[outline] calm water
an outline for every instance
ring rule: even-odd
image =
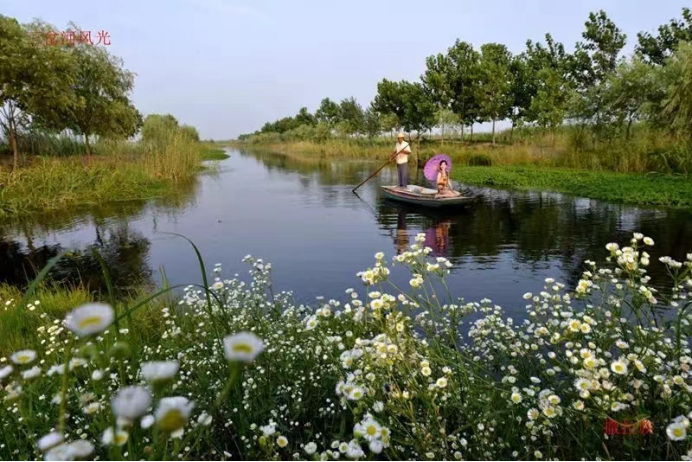
[[[317,296],[342,299],[345,288],[362,286],[355,274],[372,265],[375,252],[382,251],[390,257],[411,243],[417,233],[426,232],[427,243],[438,255],[448,257],[454,265],[450,281],[454,295],[473,301],[488,297],[512,311],[523,305],[522,293],[539,291],[545,277],[554,277],[572,286],[578,281],[584,259],[602,260],[606,242],[627,240],[635,230],[655,238],[651,272],[655,279],[665,271],[656,259],[663,254],[681,258],[692,249],[692,212],[683,210],[643,209],[554,194],[466,188],[467,193],[479,196],[474,205],[449,213],[425,213],[386,202],[379,197],[379,185],[395,183],[395,170],[386,170],[359,190],[359,197],[350,191],[379,165],[368,162],[297,162],[275,154],[229,151],[232,157],[219,163],[218,172],[203,175],[184,195],[164,201],[114,204],[102,208],[35,217],[28,221],[0,223],[0,281],[23,285],[27,276],[63,249],[71,251],[52,276],[63,281],[82,280],[96,289],[102,284],[99,267],[91,252],[95,248],[105,257],[118,287],[125,288],[144,282],[157,283],[161,266],[172,283],[195,283],[201,280],[192,248],[184,241],[165,232],[184,234],[198,245],[210,269],[214,263],[223,263],[225,278],[237,273],[246,278],[247,266],[240,261],[248,253],[272,263],[278,290],[292,290],[298,300],[310,302]],[[395,268],[393,280],[406,286],[409,275]]]

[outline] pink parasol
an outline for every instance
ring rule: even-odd
[[[427,179],[433,182],[437,180],[437,175],[439,171],[439,164],[443,161],[447,161],[447,171],[449,172],[452,166],[450,157],[445,154],[436,154],[431,158],[427,161],[424,167],[424,174]]]

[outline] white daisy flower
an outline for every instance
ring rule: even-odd
[[[142,429],[147,429],[151,427],[155,422],[155,419],[153,415],[149,414],[141,418],[140,425]]]
[[[612,362],[610,367],[613,372],[620,375],[626,375],[628,371],[628,366],[626,361],[621,358],[616,361]]]
[[[39,439],[38,444],[38,448],[43,452],[44,452],[60,444],[64,441],[63,434],[56,432],[52,432],[45,435]]]
[[[76,459],[84,459],[91,455],[94,451],[94,445],[90,442],[84,439],[80,439],[72,442],[68,445],[69,453]]]
[[[316,443],[312,442],[308,442],[303,448],[306,454],[311,455],[315,453],[317,449],[317,447]]]
[[[20,350],[11,355],[10,359],[17,365],[24,365],[29,364],[35,360],[37,355],[34,350]]]
[[[68,329],[79,336],[86,336],[102,332],[110,326],[114,319],[115,314],[113,308],[109,305],[101,303],[87,303],[73,310],[65,317],[65,324]]]
[[[684,422],[672,422],[666,429],[666,433],[669,439],[673,441],[682,441],[686,439],[687,435],[687,429]]]
[[[283,448],[287,446],[289,442],[288,443],[288,439],[285,436],[281,435],[276,440],[277,445],[281,448]]]
[[[132,421],[146,413],[147,409],[151,406],[152,398],[150,392],[143,387],[137,386],[129,386],[119,390],[115,398],[112,399],[111,404],[113,412],[116,416]]]
[[[25,380],[29,380],[40,376],[42,372],[40,367],[36,366],[26,370],[21,373],[23,379]]]
[[[14,368],[10,365],[8,365],[1,368],[0,369],[0,380],[3,380],[7,378],[14,370]]]
[[[195,404],[184,397],[167,397],[160,400],[155,413],[156,422],[158,426],[165,431],[170,432],[176,431],[184,426],[189,419],[191,412]]]
[[[179,363],[176,361],[154,361],[150,362],[146,362],[142,364],[141,369],[142,376],[147,382],[151,384],[163,382],[172,379],[179,370]]]
[[[103,433],[101,438],[102,444],[106,446],[114,445],[121,446],[128,442],[129,437],[129,433],[119,428],[114,435],[113,427],[108,427]]]
[[[241,332],[225,337],[224,340],[224,346],[226,359],[230,361],[237,361],[249,363],[253,361],[264,349],[264,345],[261,339],[249,332]]]

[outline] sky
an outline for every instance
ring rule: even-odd
[[[443,52],[458,39],[479,45],[489,42],[503,43],[514,53],[523,51],[527,39],[541,40],[548,31],[570,51],[581,36],[589,12],[603,9],[628,36],[627,52],[632,52],[638,31],[654,32],[659,25],[681,16],[682,9],[690,0],[574,0],[476,1],[458,0],[394,1],[374,0],[168,0],[110,1],[0,0],[0,14],[17,18],[21,23],[39,18],[64,31],[71,20],[95,37],[100,30],[110,35],[109,51],[123,59],[126,68],[137,74],[132,99],[142,114],[171,113],[182,123],[195,125],[203,138],[228,139],[257,130],[266,122],[297,113],[303,105],[313,112],[325,96],[338,101],[353,95],[365,108],[373,98],[380,79],[417,81],[424,70],[426,56]]]

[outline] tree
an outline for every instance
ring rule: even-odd
[[[680,43],[678,48],[666,62],[663,73],[664,80],[666,87],[666,93],[664,98],[662,115],[669,121],[669,129],[692,142],[692,43]]]
[[[315,117],[308,111],[307,107],[302,107],[299,111],[295,118],[297,123],[300,125],[305,125],[312,126],[316,125],[317,121]]]
[[[511,83],[509,91],[511,100],[509,113],[508,115],[512,123],[510,135],[510,140],[512,139],[514,128],[518,123],[527,119],[530,109],[532,99],[535,95],[535,85],[533,81],[535,77],[532,73],[527,61],[527,55],[523,53],[513,57],[510,64]]]
[[[632,124],[643,117],[648,103],[655,100],[660,100],[660,96],[657,96],[658,85],[657,80],[657,72],[650,66],[644,63],[640,58],[636,57],[631,61],[623,61],[609,78],[607,88],[606,101],[610,104],[618,122],[626,124],[626,139],[630,138]]]
[[[343,131],[348,135],[351,135],[363,133],[364,129],[365,119],[364,112],[361,105],[352,97],[341,101],[340,106],[340,110],[339,112]]]
[[[495,145],[495,124],[497,120],[501,120],[508,116],[513,101],[510,91],[512,85],[510,68],[511,54],[504,45],[491,43],[482,45],[479,66],[479,83],[476,94],[479,110],[479,114],[483,120],[492,120],[492,141]]]
[[[554,142],[554,133],[556,128],[561,125],[564,119],[570,95],[566,87],[566,82],[562,75],[556,70],[549,67],[545,67],[538,72],[537,79],[539,83],[536,94],[531,103],[531,112],[535,115],[538,125],[551,130],[551,137]]]
[[[404,103],[404,113],[400,120],[404,129],[408,132],[415,130],[419,135],[424,131],[430,130],[436,123],[436,106],[424,89],[421,83],[411,83],[403,80],[399,85]]]
[[[390,133],[394,131],[398,131],[401,125],[399,119],[396,114],[390,113],[386,113],[381,115],[381,123],[382,129],[390,132]]]
[[[597,82],[602,81],[615,71],[617,64],[619,54],[626,43],[626,36],[607,15],[602,9],[596,13],[590,13],[589,19],[585,24],[586,28],[582,35],[585,41],[583,47],[590,55],[594,76]]]
[[[667,24],[662,25],[658,27],[658,35],[654,36],[647,32],[640,32],[638,35],[638,44],[636,47],[636,52],[643,57],[646,62],[658,65],[663,65],[668,57],[677,49],[679,43],[685,41],[692,42],[692,10],[689,8],[683,8],[682,15],[682,20],[673,19]]]
[[[340,114],[339,105],[328,98],[325,98],[321,101],[320,105],[315,114],[317,121],[324,123],[331,127],[335,126],[339,121]]]
[[[441,129],[441,136],[442,144],[444,144],[445,129],[457,126],[460,122],[459,116],[449,109],[439,109],[436,114],[436,123]]]
[[[380,114],[370,105],[366,110],[364,116],[364,131],[366,135],[370,138],[379,135],[382,131],[382,122]]]
[[[451,68],[449,59],[446,55],[440,54],[426,57],[426,71],[421,77],[424,88],[429,95],[432,101],[441,109],[448,109],[452,101],[451,80]]]
[[[449,48],[447,53],[448,65],[448,74],[451,108],[459,117],[462,123],[462,141],[463,139],[463,126],[475,123],[479,114],[479,110],[476,92],[478,88],[480,78],[479,71],[479,53],[474,50],[471,44],[457,40],[453,46]]]
[[[592,124],[596,133],[605,133],[614,117],[606,100],[607,86],[607,80],[615,71],[620,53],[626,42],[626,35],[610,20],[605,12],[601,10],[597,13],[590,13],[589,19],[585,24],[585,30],[582,35],[584,42],[577,42],[575,52],[570,58],[570,74],[574,91],[569,110],[570,117],[585,124]]]
[[[150,114],[144,119],[141,131],[142,140],[146,142],[156,143],[160,145],[165,145],[173,134],[175,134],[180,128],[179,123],[175,117],[169,114]]]
[[[182,135],[186,138],[194,142],[199,142],[200,138],[198,130],[194,127],[189,125],[182,125],[179,130]]]
[[[49,125],[62,119],[59,108],[68,106],[74,102],[72,87],[73,81],[71,71],[74,65],[65,49],[57,46],[48,46],[43,39],[47,33],[55,31],[49,24],[37,21],[22,27],[16,20],[0,15],[0,117],[0,125],[7,134],[13,153],[13,169],[17,170],[19,154],[18,139],[20,130],[30,123],[39,121]]]
[[[405,106],[404,95],[400,83],[384,79],[377,84],[377,93],[373,101],[372,106],[378,112],[389,115],[389,128],[399,129],[405,116],[406,104]]]
[[[63,121],[64,126],[84,136],[87,156],[92,156],[89,140],[91,135],[122,137],[126,138],[135,135],[141,124],[141,116],[128,99],[134,85],[134,74],[124,69],[122,60],[111,55],[102,47],[81,43],[69,47],[75,61],[74,86],[75,102],[65,109]],[[63,127],[55,126],[59,129]]]

